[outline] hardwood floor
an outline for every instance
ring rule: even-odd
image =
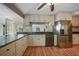
[[[52,47],[28,47],[24,53],[24,56],[79,56],[79,45],[74,45],[73,48],[64,48]]]

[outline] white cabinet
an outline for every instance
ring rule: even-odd
[[[22,56],[25,51],[27,47],[27,36],[24,37],[16,41],[5,46],[1,48],[0,49],[0,56]]]
[[[19,56],[23,55],[23,52],[24,54],[26,47],[27,49],[27,37],[25,37],[21,38],[21,39],[16,41],[16,55]]]
[[[33,39],[32,35],[28,35],[27,40],[27,42],[28,46],[32,46],[33,44]]]
[[[61,13],[57,13],[56,16],[56,20],[72,20],[72,14],[68,12],[63,12]]]
[[[0,56],[15,56],[15,52],[16,54],[15,49],[15,42],[12,43],[4,47],[0,48]]]
[[[45,35],[32,35],[32,43],[33,45],[31,46],[45,46]]]
[[[73,43],[74,44],[79,44],[79,34],[74,34],[72,35]]]
[[[23,54],[22,49],[23,49],[22,46],[23,43],[21,41],[23,40],[19,39],[21,40],[16,41],[16,55],[19,56],[17,55],[22,55]]]

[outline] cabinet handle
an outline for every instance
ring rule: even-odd
[[[6,51],[9,51],[9,49],[6,49]]]

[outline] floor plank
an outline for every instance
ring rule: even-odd
[[[28,47],[24,53],[24,56],[79,56],[79,45],[76,45],[71,48],[64,48],[52,47]]]

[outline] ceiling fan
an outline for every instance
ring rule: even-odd
[[[39,10],[44,7],[47,3],[44,3],[40,5],[37,9],[38,10]],[[52,12],[54,9],[54,4],[50,3],[50,8]]]

